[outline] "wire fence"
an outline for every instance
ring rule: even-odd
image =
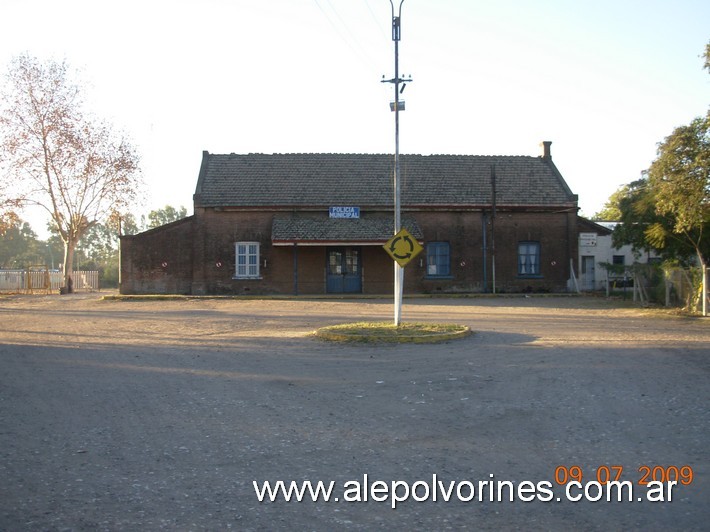
[[[632,268],[631,274],[633,281],[633,299],[643,304],[651,302],[663,304],[667,307],[677,307],[707,315],[707,310],[710,306],[710,300],[708,292],[708,274],[706,268],[696,267],[691,268],[669,267],[662,268],[645,265],[641,267],[637,265]]]
[[[680,306],[692,310],[701,311],[705,316],[709,305],[708,294],[708,280],[707,269],[699,268],[691,268],[687,269],[676,268],[665,271],[665,302],[666,306]]]

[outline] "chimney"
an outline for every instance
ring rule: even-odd
[[[552,141],[543,141],[540,145],[543,149],[542,158],[546,160],[551,160],[551,152],[550,147],[552,143]]]

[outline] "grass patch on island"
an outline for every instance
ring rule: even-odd
[[[471,332],[469,327],[455,324],[419,323],[403,323],[397,326],[390,322],[358,322],[329,326],[320,328],[315,331],[315,336],[324,340],[345,342],[390,343],[431,343],[447,341],[468,336]]]

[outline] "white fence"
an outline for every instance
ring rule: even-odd
[[[63,284],[63,276],[61,272],[44,269],[31,269],[27,270],[0,270],[0,292],[27,293],[59,293],[60,288]],[[72,273],[73,291],[99,291],[99,271],[75,271]]]

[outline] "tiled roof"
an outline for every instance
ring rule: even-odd
[[[393,220],[389,219],[364,217],[356,219],[330,218],[311,216],[288,215],[290,216],[275,216],[272,225],[272,240],[274,244],[297,242],[351,242],[383,244],[393,236]],[[422,232],[415,221],[403,216],[402,224],[417,240],[423,240]]]
[[[195,206],[207,207],[290,207],[352,205],[375,207],[393,205],[393,156],[380,154],[211,154],[205,151],[195,194]],[[577,206],[577,196],[572,193],[550,158],[524,156],[402,155],[400,159],[402,206],[423,206],[490,205],[492,200],[491,167],[495,165],[496,183],[496,198],[498,206]]]

